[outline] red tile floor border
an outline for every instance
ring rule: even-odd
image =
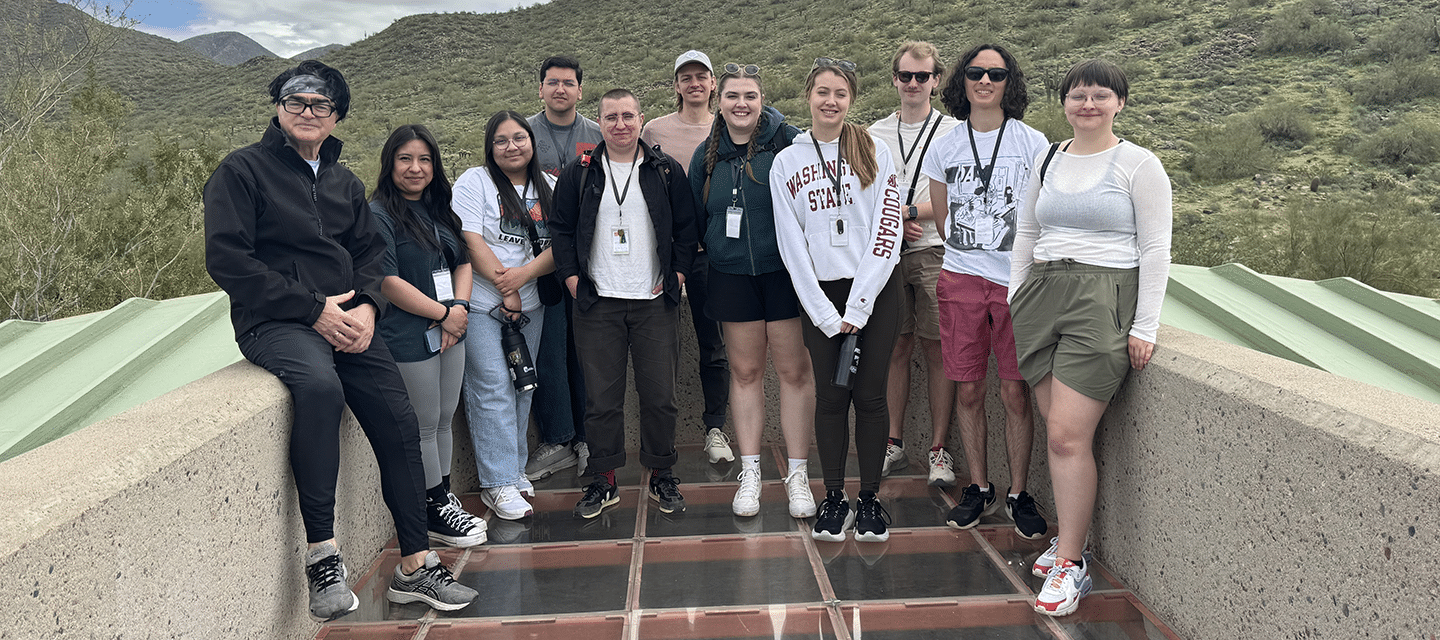
[[[323,625],[316,639],[342,640],[622,638],[629,640],[669,638],[816,638],[840,640],[919,638],[1043,638],[1053,640],[1181,640],[1097,562],[1093,566],[1095,589],[1073,615],[1054,619],[1033,612],[1034,593],[1044,581],[1029,574],[1029,563],[1049,545],[1048,537],[1032,541],[1019,538],[1004,515],[986,517],[977,528],[962,532],[943,526],[943,513],[955,504],[954,492],[926,487],[923,466],[885,480],[879,495],[895,520],[886,543],[818,543],[809,537],[809,522],[790,519],[784,509],[783,449],[766,447],[761,515],[748,520],[728,513],[734,480],[734,464],[708,465],[698,445],[681,447],[678,469],[698,480],[681,485],[689,508],[683,514],[661,514],[640,486],[622,487],[622,503],[593,521],[576,520],[568,513],[581,493],[567,478],[540,492],[532,502],[538,514],[519,522],[501,522],[486,512],[476,495],[461,496],[467,506],[490,521],[492,531],[512,530],[514,543],[440,551],[461,582],[482,588],[484,601],[457,612],[439,613],[419,605],[395,606],[383,597],[399,554],[392,543],[354,584],[363,606],[349,617]],[[819,494],[824,488],[812,478],[811,489]],[[859,487],[851,481],[846,490],[853,497]]]

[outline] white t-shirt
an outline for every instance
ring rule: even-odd
[[[588,267],[599,296],[622,299],[647,300],[656,298],[659,294],[651,292],[661,283],[660,261],[656,249],[655,232],[639,182],[640,168],[631,163],[610,162],[607,156],[605,160],[605,185],[598,209]],[[625,196],[623,204],[619,201],[622,191]]]
[[[1048,142],[1044,135],[1019,120],[1006,119],[998,153],[995,146],[1000,129],[988,132],[973,132],[976,150],[971,147],[968,127],[962,123],[934,143],[922,166],[923,173],[932,179],[945,182],[948,200],[945,216],[945,254],[942,268],[951,272],[978,276],[1002,286],[1008,286],[1018,212],[1035,158],[1046,149]],[[992,153],[995,159],[988,190],[983,190],[975,159],[978,153],[981,166],[990,166]]]
[[[936,143],[960,122],[932,108],[929,120],[912,123],[900,123],[898,111],[874,124],[868,129],[871,135],[882,141],[889,148],[896,163],[897,179],[902,197],[909,192],[912,181],[915,186],[914,193],[910,203],[916,205],[930,201],[930,178],[921,171],[921,159],[935,152]],[[908,243],[905,253],[924,248],[941,245],[942,241],[931,220],[921,219],[916,221],[923,231],[920,240]],[[930,140],[930,148],[926,149],[926,139]],[[908,160],[904,159],[907,151],[911,154]]]
[[[482,166],[467,169],[454,184],[452,206],[462,223],[462,231],[480,234],[504,267],[517,267],[529,263],[534,257],[526,226],[520,222],[503,219],[499,192],[487,168]],[[542,250],[550,246],[550,234],[541,212],[535,186],[507,185],[512,187],[521,198],[535,223]],[[476,312],[486,313],[504,300],[489,279],[477,274],[472,280],[471,306]],[[536,282],[532,280],[521,287],[522,310],[528,312],[541,309]],[[545,174],[547,182],[553,190],[555,178]],[[548,274],[540,277],[554,277]]]

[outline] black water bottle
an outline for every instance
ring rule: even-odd
[[[840,346],[832,382],[834,386],[847,389],[853,388],[854,377],[858,370],[861,354],[860,333],[858,332],[845,334]]]
[[[532,390],[538,387],[538,379],[527,343],[521,329],[530,321],[527,316],[521,315],[515,320],[508,319],[499,306],[490,313],[501,323],[501,342],[502,350],[515,390],[519,393]]]

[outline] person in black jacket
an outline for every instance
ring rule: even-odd
[[[627,353],[633,360],[640,407],[640,462],[652,470],[648,491],[664,514],[684,510],[685,504],[670,469],[676,460],[674,437],[677,410],[674,395],[678,357],[678,309],[680,288],[691,268],[697,243],[692,198],[684,171],[672,157],[646,147],[639,141],[643,118],[637,97],[625,89],[607,91],[599,103],[603,143],[564,168],[556,184],[554,215],[550,223],[557,275],[575,301],[573,327],[587,395],[585,429],[590,449],[589,471],[596,475],[575,508],[575,516],[592,518],[619,501],[614,470],[624,465],[624,406]]]
[[[290,390],[294,406],[290,437],[290,458],[309,546],[306,558],[311,616],[325,621],[356,610],[359,601],[346,584],[347,572],[334,537],[333,516],[339,460],[339,422],[347,402],[370,440],[379,466],[383,494],[394,520],[402,555],[386,597],[395,603],[423,602],[443,611],[464,608],[478,593],[458,583],[428,548],[424,477],[417,421],[391,353],[375,330],[375,317],[389,306],[381,292],[385,246],[369,210],[361,181],[337,162],[342,144],[329,133],[347,114],[351,95],[341,72],[311,59],[278,75],[268,86],[276,114],[260,142],[230,153],[204,187],[207,271],[230,297],[232,320],[240,350],[252,362],[274,373]]]

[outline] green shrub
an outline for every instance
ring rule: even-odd
[[[1279,11],[1267,27],[1258,44],[1258,49],[1265,53],[1322,53],[1327,51],[1347,49],[1354,44],[1354,36],[1349,29],[1329,15],[1334,13],[1334,3],[1324,0],[1297,3]]]
[[[1425,98],[1440,97],[1440,68],[1436,64],[1414,61],[1391,62],[1373,73],[1365,73],[1350,83],[1357,103],[1372,106],[1393,106]]]
[[[1382,129],[1367,137],[1358,145],[1356,152],[1360,157],[1396,166],[1417,165],[1428,164],[1440,160],[1440,127],[1414,116],[1407,116],[1395,125]]]
[[[1187,164],[1190,171],[1195,177],[1206,180],[1225,180],[1248,177],[1273,169],[1275,163],[1274,152],[1264,145],[1265,139],[1254,122],[1248,119],[1232,119],[1227,125],[1208,128],[1198,135]]]
[[[1132,7],[1130,11],[1130,25],[1134,28],[1144,27],[1171,19],[1174,15],[1170,7],[1159,2],[1146,2]]]
[[[1270,143],[1289,148],[1298,148],[1311,141],[1315,135],[1314,126],[1309,116],[1296,105],[1288,103],[1273,103],[1256,110],[1250,116],[1261,134]]]
[[[1386,29],[1367,43],[1366,50],[1373,57],[1384,61],[1415,60],[1426,58],[1440,42],[1440,31],[1435,16],[1412,13],[1395,21]]]

